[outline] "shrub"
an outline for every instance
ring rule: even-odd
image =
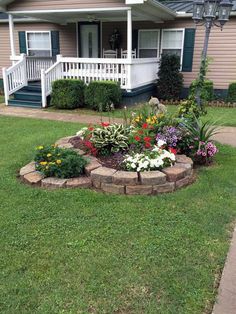
[[[196,102],[195,97],[192,96],[192,97],[180,102],[180,104],[178,107],[178,113],[179,117],[183,117],[191,120],[195,118],[193,117],[199,117],[203,114],[202,109],[205,107],[202,107],[198,106]],[[204,113],[206,113],[205,111]]]
[[[159,98],[166,100],[170,100],[179,99],[181,91],[183,87],[183,76],[180,72],[180,59],[177,55],[173,54],[174,55],[162,55],[159,69],[158,74],[157,91]]]
[[[231,82],[233,83],[229,84],[228,92],[227,97],[227,102],[233,103],[236,102],[236,82]]]
[[[206,102],[211,101],[213,101],[214,97],[214,90],[213,81],[209,80],[204,80],[204,82],[202,88],[201,95],[201,99]],[[193,80],[190,86],[189,95],[195,96],[197,83],[197,80]]]
[[[77,177],[84,173],[84,171],[87,161],[84,157],[79,155],[73,150],[59,148],[54,145],[50,146],[38,146],[36,149],[35,161],[36,163],[36,169],[42,173],[47,177],[70,178]]]
[[[94,81],[89,84],[85,91],[85,102],[88,107],[94,110],[101,111],[109,111],[112,104],[116,107],[120,104],[122,95],[120,87],[118,83],[111,81]]]
[[[55,81],[52,85],[51,104],[51,105],[59,109],[73,109],[81,107],[84,105],[84,92],[85,86],[84,82],[80,80],[70,79],[61,79],[63,80],[59,80]]]

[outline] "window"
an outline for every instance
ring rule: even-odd
[[[158,30],[139,30],[138,47],[138,57],[141,58],[157,58],[159,55],[159,44],[160,40],[159,39],[160,35],[160,31]]]
[[[181,65],[182,63],[183,54],[184,34],[184,29],[164,29],[163,31],[162,29],[162,34],[161,53],[164,54],[176,54],[180,57]]]
[[[46,57],[50,57],[51,55],[51,39],[50,32],[26,32],[27,53],[29,56]]]

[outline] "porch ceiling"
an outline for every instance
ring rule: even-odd
[[[127,20],[127,10],[131,8],[132,10],[132,17],[134,21],[147,21],[145,20],[153,21],[157,23],[161,23],[167,20],[172,20],[176,17],[175,12],[158,2],[154,0],[146,0],[144,3],[121,7],[113,8],[100,8],[102,9],[95,8],[85,9],[51,10],[42,10],[14,11],[10,11],[7,13],[16,14],[19,16],[29,17],[51,22],[61,24],[65,24],[73,22],[82,21],[125,21]]]

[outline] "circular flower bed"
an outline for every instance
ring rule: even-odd
[[[133,114],[128,124],[126,119],[123,124],[111,124],[107,122],[83,128],[74,136],[61,139],[54,145],[37,147],[34,161],[21,169],[20,176],[24,182],[48,188],[69,187],[95,188],[108,193],[138,195],[144,194],[149,195],[170,192],[194,182],[193,163],[209,164],[217,152],[216,146],[210,141],[210,137],[214,132],[214,128],[207,124],[193,118],[189,121],[167,115],[150,113],[150,106],[137,114]]]

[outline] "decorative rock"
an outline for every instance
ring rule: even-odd
[[[167,175],[167,180],[171,182],[173,182],[181,179],[185,176],[187,171],[186,169],[182,167],[177,165],[173,166],[174,167],[169,167],[165,168],[161,171]]]
[[[138,176],[137,172],[118,171],[117,171],[113,176],[112,178],[112,182],[117,185],[133,185],[138,184]]]
[[[175,183],[173,182],[168,182],[165,184],[161,185],[157,185],[153,186],[153,194],[169,193],[174,191],[175,189]]]
[[[152,186],[144,185],[138,185],[134,186],[126,186],[126,194],[131,195],[148,195],[152,194],[153,190],[153,187]]]
[[[190,177],[188,176],[184,177],[183,179],[176,181],[176,189],[179,189],[183,187],[188,185],[189,183]]]
[[[21,168],[20,172],[20,176],[23,176],[29,173],[34,172],[36,171],[35,166],[35,162],[31,161],[33,162],[31,162],[22,168]]]
[[[96,161],[93,161],[89,163],[85,168],[85,173],[88,175],[90,175],[91,172],[96,169],[102,166],[101,165],[100,163]]]
[[[105,192],[111,193],[114,194],[124,194],[125,192],[125,186],[112,184],[106,183],[102,183],[101,185],[101,189]]]
[[[71,188],[90,188],[92,186],[91,179],[92,178],[86,177],[77,177],[79,178],[74,178],[67,180],[66,185],[66,187]]]
[[[140,175],[141,180],[141,184],[146,185],[155,185],[162,184],[166,183],[166,175],[163,173],[159,171],[149,171],[145,172],[142,172]]]
[[[92,184],[95,189],[99,189],[100,191],[101,187],[101,182],[99,181],[93,181]]]
[[[41,183],[41,180],[45,177],[42,174],[36,171],[32,172],[31,172],[27,174],[22,177],[25,182],[32,185],[38,185],[38,187]]]
[[[91,178],[93,182],[96,181],[103,183],[112,183],[112,176],[115,174],[116,170],[114,169],[103,167],[99,167],[91,172]]]
[[[61,179],[53,177],[50,177],[43,179],[41,184],[43,185],[41,186],[47,188],[51,189],[62,188],[66,186],[66,185],[67,180],[65,179]]]
[[[184,164],[188,164],[193,165],[193,160],[185,155],[176,155],[176,162],[179,163]]]

